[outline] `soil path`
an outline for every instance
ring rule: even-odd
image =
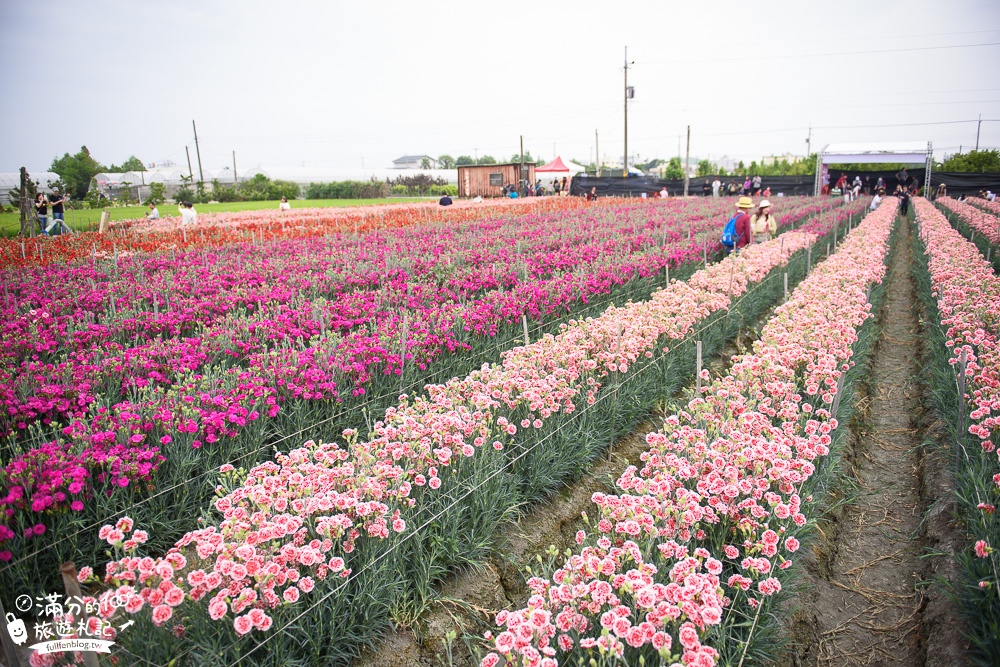
[[[940,479],[946,468],[937,461],[926,460],[923,450],[922,399],[919,381],[920,337],[916,296],[910,274],[912,258],[911,223],[904,218],[900,223],[898,247],[889,270],[886,301],[882,318],[882,337],[874,352],[867,420],[858,428],[843,465],[853,487],[846,494],[855,498],[845,513],[822,531],[807,587],[797,602],[807,607],[797,613],[794,633],[799,641],[790,663],[796,667],[885,666],[915,667],[942,664],[960,664],[960,637],[953,612],[940,610],[948,601],[936,591],[926,592],[925,579],[937,574],[936,565],[923,557],[928,546],[941,542],[934,530],[950,531],[947,523],[933,519],[947,514],[935,500],[948,494]],[[925,509],[932,505],[930,526],[924,524]],[[933,599],[933,622],[928,615],[928,603]]]

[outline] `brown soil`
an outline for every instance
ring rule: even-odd
[[[448,579],[438,600],[433,603],[416,628],[398,628],[373,650],[365,652],[353,667],[396,667],[423,666],[474,667],[478,664],[463,637],[475,642],[486,629],[493,629],[492,621],[497,611],[522,606],[527,602],[525,567],[537,565],[537,557],[547,558],[547,551],[551,546],[562,552],[575,544],[575,532],[586,527],[580,515],[592,507],[591,498],[595,491],[610,492],[620,474],[630,465],[641,465],[640,456],[648,447],[644,435],[661,427],[664,416],[676,412],[670,401],[665,401],[651,418],[627,436],[616,442],[605,459],[598,461],[584,477],[542,502],[535,505],[519,520],[501,529],[502,541],[495,554],[482,568],[457,574]],[[732,356],[740,353],[755,340],[760,329],[773,314],[769,309],[750,326],[741,326],[735,338],[717,355],[705,360],[705,365],[714,376],[727,372]],[[456,636],[449,640],[448,632],[455,632]],[[684,397],[684,391],[673,399]]]
[[[897,250],[889,270],[886,302],[881,316],[882,336],[873,356],[869,395],[858,403],[864,416],[855,425],[843,463],[846,483],[829,498],[835,506],[853,495],[852,501],[820,525],[813,552],[808,558],[808,576],[794,616],[791,650],[782,664],[792,667],[859,666],[915,666],[964,665],[965,643],[961,636],[957,613],[934,578],[952,576],[953,560],[926,554],[948,552],[956,540],[948,503],[947,465],[921,446],[928,434],[918,376],[921,350],[916,296],[909,272],[912,259],[910,222],[902,219]]]
[[[449,578],[441,593],[415,629],[396,629],[376,650],[367,652],[355,662],[355,667],[408,667],[414,665],[453,665],[457,667],[478,665],[461,637],[468,635],[478,635],[489,626],[497,611],[526,603],[525,566],[531,564],[552,545],[561,551],[573,544],[576,531],[583,527],[581,515],[591,504],[591,497],[595,491],[609,491],[626,466],[639,462],[639,455],[648,448],[644,435],[662,424],[658,416],[643,424],[631,435],[617,442],[606,459],[596,462],[588,474],[545,501],[536,505],[517,522],[502,528],[503,541],[492,558],[480,569],[460,573]],[[446,643],[450,631],[457,632],[457,637]]]

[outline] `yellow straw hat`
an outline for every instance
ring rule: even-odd
[[[741,196],[738,201],[737,208],[744,209],[742,208],[749,209],[753,207],[753,202],[751,198],[746,196]]]

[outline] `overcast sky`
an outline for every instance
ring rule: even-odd
[[[191,121],[196,119],[204,168],[215,171],[231,163],[234,149],[239,167],[266,166],[386,167],[403,154],[492,155],[504,161],[517,151],[520,134],[534,157],[591,160],[597,129],[601,154],[619,160],[623,150],[623,60],[628,45],[629,83],[637,90],[629,111],[629,152],[641,159],[675,156],[690,123],[692,156],[758,159],[765,154],[805,153],[809,125],[814,150],[834,141],[933,141],[937,156],[975,145],[977,126],[974,119],[1000,120],[1000,2],[989,0],[838,2],[588,2],[446,2],[187,0],[163,2],[88,0],[0,2],[0,41],[5,69],[0,171],[47,169],[53,158],[86,145],[103,164],[120,163],[133,153],[144,162],[186,162],[185,145],[195,159]],[[1000,146],[1000,122],[983,122],[980,147]]]

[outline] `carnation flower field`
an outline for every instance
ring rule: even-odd
[[[492,558],[519,512],[559,493],[666,402],[674,406],[663,428],[645,434],[648,451],[594,502],[567,553],[526,578],[529,595],[463,638],[472,660],[481,665],[631,664],[758,665],[781,630],[781,608],[838,464],[824,462],[846,436],[837,416],[854,415],[853,397],[879,336],[876,322],[897,216],[893,198],[867,213],[865,200],[779,198],[777,238],[726,256],[717,240],[734,204],[725,198],[646,201],[543,198],[478,207],[394,206],[352,210],[217,214],[194,227],[137,225],[43,242],[0,241],[3,287],[0,440],[0,599],[8,611],[21,591],[36,597],[61,587],[60,564],[72,559],[99,618],[115,631],[116,665],[348,664],[392,627],[418,627],[450,575]],[[974,582],[977,610],[996,611],[996,465],[995,318],[978,306],[993,298],[994,270],[929,201],[914,205],[927,265],[927,305],[940,314],[951,366],[964,360],[969,380],[968,433],[977,449],[966,554],[958,557]],[[759,323],[754,342],[714,377],[696,368]],[[990,214],[938,200],[987,241]],[[939,241],[946,229],[962,243]]]

